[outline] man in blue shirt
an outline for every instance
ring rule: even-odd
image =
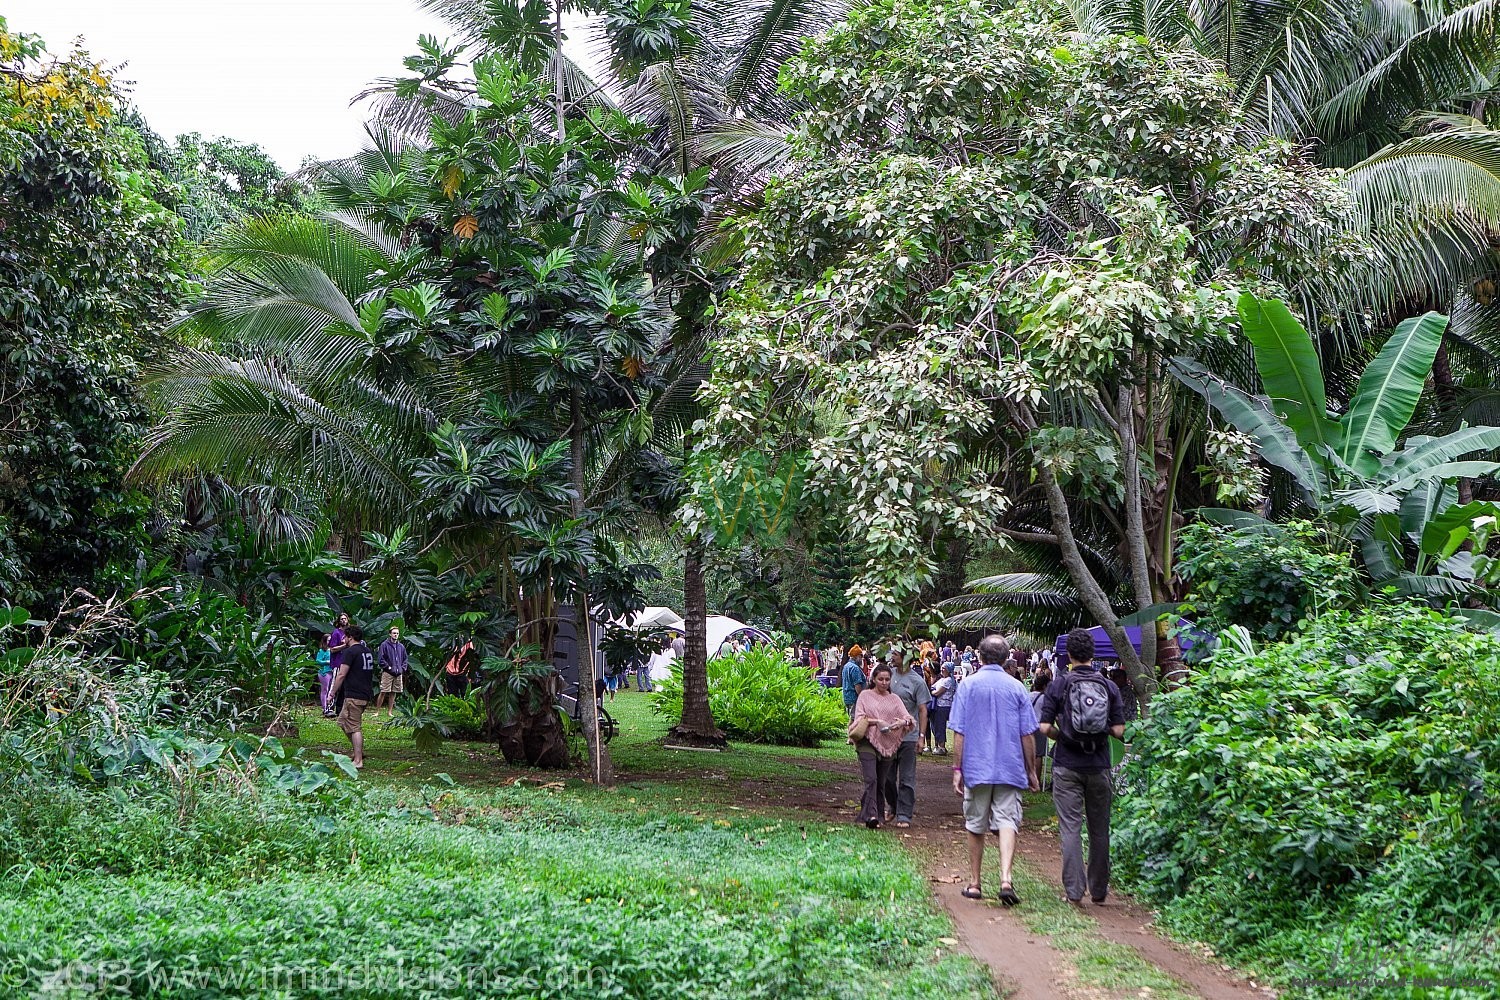
[[[848,651],[848,659],[843,667],[841,676],[843,697],[847,715],[852,719],[856,702],[859,694],[866,686],[866,680],[859,662],[863,654],[863,649],[857,644],[853,644]]]
[[[1110,871],[1110,818],[1113,794],[1111,782],[1109,737],[1123,740],[1125,719],[1120,691],[1094,666],[1094,639],[1086,629],[1074,628],[1065,639],[1069,664],[1048,687],[1038,714],[1042,734],[1057,740],[1053,755],[1052,784],[1061,842],[1063,884],[1067,901],[1079,906],[1086,887],[1096,905],[1106,901]],[[1082,698],[1096,698],[1094,692],[1099,690],[1107,700],[1105,724],[1097,735],[1082,739],[1069,730],[1068,713],[1081,711],[1077,706]],[[1080,835],[1086,819],[1089,835],[1087,879]],[[1068,689],[1079,684],[1078,697],[1071,697]]]
[[[1000,636],[987,636],[979,645],[979,669],[958,685],[948,724],[954,733],[954,790],[963,797],[965,825],[968,832],[971,882],[962,894],[970,899],[982,899],[981,874],[985,837],[989,831],[998,831],[1001,868],[1000,900],[1008,906],[1021,902],[1012,884],[1012,869],[1016,840],[1022,815],[1021,791],[1040,789],[1033,734],[1038,727],[1025,687],[1003,668],[1011,650],[1008,643]]]

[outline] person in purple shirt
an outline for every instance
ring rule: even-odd
[[[330,667],[329,672],[330,676],[336,675],[342,663],[343,650],[352,644],[346,636],[346,630],[351,623],[348,613],[340,613],[337,617],[334,630],[329,636]],[[337,714],[331,699],[322,704],[324,718],[332,718]]]
[[[954,791],[962,797],[969,847],[971,882],[961,893],[967,898],[982,899],[981,872],[986,833],[998,832],[1002,882],[997,896],[1006,907],[1020,903],[1012,882],[1013,857],[1022,814],[1022,790],[1040,790],[1033,734],[1039,728],[1025,687],[1005,670],[1010,644],[998,635],[982,639],[978,650],[979,669],[957,686],[948,726],[954,731]]]

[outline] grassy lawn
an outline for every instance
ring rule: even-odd
[[[661,749],[665,727],[633,691],[610,706],[623,728],[612,749],[625,781],[609,792],[555,773],[509,768],[487,744],[446,743],[433,753],[415,750],[408,732],[367,719],[368,765],[361,781],[340,781],[305,798],[205,784],[188,802],[165,786],[85,793],[62,786],[43,800],[0,799],[0,995],[199,997],[495,997],[922,998],[964,1000],[995,997],[987,968],[937,942],[952,933],[914,860],[891,838],[847,824],[719,806],[714,795],[740,781],[820,783],[834,777],[805,763],[849,754],[841,744],[809,750],[740,746],[725,755]],[[344,735],[313,711],[302,714],[296,748],[348,752]]]
[[[738,742],[726,753],[666,749],[662,744],[669,725],[651,709],[649,695],[633,691],[606,702],[606,708],[619,724],[619,735],[608,745],[619,777],[627,782],[649,781],[659,792],[691,790],[693,795],[718,800],[734,797],[741,782],[756,781],[813,787],[834,781],[839,776],[816,766],[818,762],[851,761],[853,752],[844,741],[828,741],[818,748],[781,747]],[[363,779],[375,785],[431,782],[441,772],[463,785],[480,788],[513,784],[517,781],[575,781],[576,775],[507,765],[493,743],[446,741],[434,752],[416,749],[409,730],[388,726],[383,714],[365,713],[366,766]],[[349,753],[349,741],[335,723],[308,706],[296,716],[300,736],[286,742],[289,746]]]

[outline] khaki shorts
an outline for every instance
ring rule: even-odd
[[[1022,806],[1021,789],[1014,786],[995,784],[981,784],[973,786],[966,786],[963,801],[963,809],[966,829],[973,834],[983,835],[989,832],[1004,829],[1018,831],[1022,818]]]
[[[368,704],[367,700],[345,698],[337,719],[338,726],[346,733],[351,735],[361,731],[362,725],[362,714]]]
[[[404,676],[382,671],[379,690],[380,694],[399,693],[404,693]]]

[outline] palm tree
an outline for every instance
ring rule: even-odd
[[[341,528],[393,530],[411,523],[424,548],[448,551],[459,569],[498,566],[502,594],[542,592],[550,603],[554,583],[587,594],[589,565],[603,554],[595,529],[605,511],[626,511],[637,480],[626,468],[638,450],[631,426],[658,380],[648,364],[665,336],[667,312],[647,290],[643,249],[683,226],[678,216],[698,210],[690,195],[652,183],[634,187],[610,162],[622,147],[619,120],[600,118],[566,134],[568,156],[558,157],[532,113],[536,82],[510,67],[515,98],[480,101],[457,122],[435,119],[426,143],[403,143],[382,132],[374,148],[326,170],[334,218],[261,220],[225,236],[216,249],[206,302],[184,325],[180,338],[199,347],[174,356],[153,373],[151,385],[166,416],[149,441],[136,475],[156,479],[203,466],[236,481],[294,483],[331,501]],[[607,753],[591,745],[602,781],[609,773]],[[552,616],[546,609],[517,615],[522,624]],[[580,697],[589,734],[591,684]],[[582,616],[590,603],[574,596]]]
[[[591,77],[566,51],[560,5],[544,25],[537,6],[491,0],[422,0],[423,6],[447,20],[478,53],[502,54],[546,69],[558,83],[559,115],[590,104],[610,104],[649,129],[634,148],[642,168],[696,180],[691,195],[709,201],[699,226],[653,251],[652,279],[678,318],[674,332],[658,362],[677,391],[662,399],[655,425],[663,437],[677,437],[663,446],[682,455],[690,446],[686,433],[697,415],[693,391],[707,373],[704,357],[713,332],[709,312],[716,291],[727,281],[735,247],[718,238],[719,224],[730,211],[753,201],[771,175],[786,171],[791,161],[790,135],[800,108],[776,86],[781,65],[799,51],[805,37],[831,25],[849,8],[844,0],[715,0],[694,4],[658,2],[618,5],[591,23],[593,59],[605,72],[602,80]],[[684,741],[721,743],[708,698],[703,539],[692,534],[684,541],[686,646],[684,662],[684,712],[673,736]],[[410,104],[392,90],[382,107],[389,122],[411,122]],[[437,94],[434,109],[451,106],[452,94]]]

